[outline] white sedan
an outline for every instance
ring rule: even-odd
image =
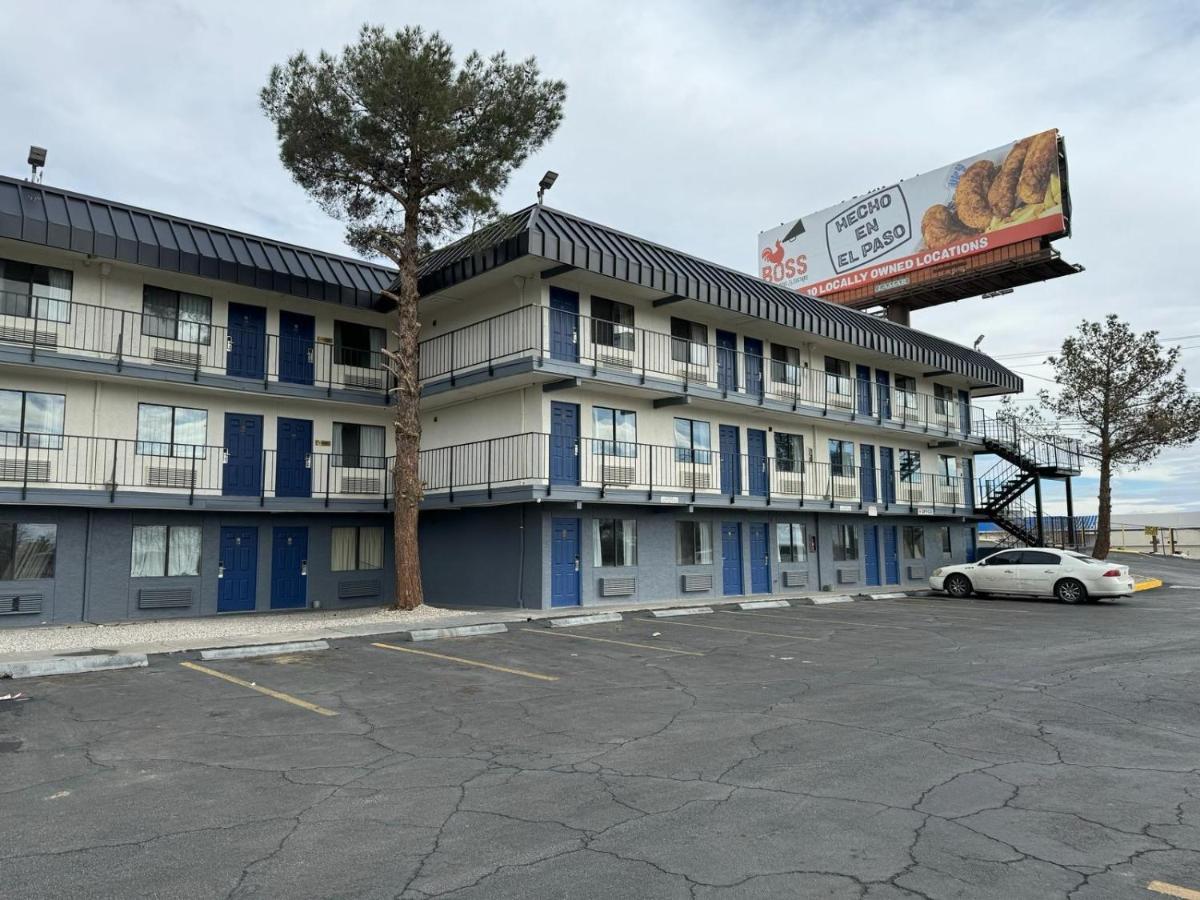
[[[975,563],[940,567],[933,572],[930,582],[931,589],[945,592],[954,597],[965,597],[969,595],[1008,594],[1057,598],[1066,603],[1078,603],[1096,599],[1130,596],[1134,591],[1134,581],[1127,566],[1118,565],[1069,551],[1045,548],[1001,550]]]

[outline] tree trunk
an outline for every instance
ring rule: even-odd
[[[394,391],[395,410],[394,427],[395,461],[393,476],[395,590],[395,609],[413,609],[424,603],[418,537],[418,517],[422,491],[419,469],[421,431],[418,353],[418,302],[417,273],[418,253],[416,215],[407,211],[404,225],[402,255],[399,266],[400,284],[395,323],[397,346],[391,367],[397,381]]]
[[[1110,550],[1111,528],[1111,480],[1112,462],[1107,448],[1102,448],[1101,452],[1098,503],[1098,510],[1096,540],[1092,552],[1092,556],[1097,559],[1105,559],[1108,555]]]

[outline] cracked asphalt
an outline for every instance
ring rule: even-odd
[[[419,645],[423,649],[552,677],[548,682],[350,641],[322,653],[206,666],[338,712],[327,717],[179,665],[181,657],[155,658],[149,669],[20,682],[31,702],[0,705],[0,897],[57,897],[621,898],[1154,898],[1146,883],[1157,880],[1200,890],[1200,591],[1160,590],[1123,602],[1071,607],[1047,602],[915,599],[710,615],[670,623],[641,616],[549,636],[514,625],[508,634]]]

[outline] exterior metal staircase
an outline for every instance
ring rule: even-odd
[[[1081,473],[1082,459],[1079,441],[1071,439],[1050,439],[1032,434],[1013,423],[993,420],[984,423],[984,444],[988,451],[1001,459],[980,477],[976,513],[986,516],[1016,541],[1028,546],[1048,545],[1047,536],[1058,543],[1065,539],[1063,535],[1048,536],[1044,524],[1040,484],[1041,478],[1068,479]],[[1025,497],[1030,488],[1034,488],[1035,501],[1032,506]]]

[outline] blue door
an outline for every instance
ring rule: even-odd
[[[277,497],[311,497],[312,473],[312,421],[280,417],[277,421],[275,492]]]
[[[768,523],[749,523],[749,548],[750,558],[751,592],[755,594],[769,593],[771,589],[771,580],[769,558]]]
[[[977,534],[975,526],[968,526],[966,529],[966,562],[971,563],[976,562],[977,552]]]
[[[717,351],[717,366],[718,388],[724,392],[738,392],[737,356],[736,351],[736,334],[718,329],[715,334]]]
[[[265,308],[230,302],[228,308],[227,375],[251,378],[262,378],[265,372],[266,312]]]
[[[720,474],[722,493],[732,497],[741,493],[741,467],[739,430],[737,426],[721,424],[719,428]]]
[[[857,365],[856,370],[856,384],[857,410],[859,414],[869,416],[872,412],[872,392],[871,371],[869,366]]]
[[[874,446],[869,444],[860,444],[860,489],[862,502],[873,503],[877,500]]]
[[[890,374],[886,371],[876,369],[877,399],[879,411],[879,415],[881,419],[889,419],[891,416],[890,393]]]
[[[960,429],[965,435],[971,432],[971,414],[970,397],[968,392],[964,390],[958,390],[960,418]]]
[[[893,449],[888,447],[879,447],[879,470],[882,492],[882,500],[885,505],[890,505],[896,503],[896,493]]]
[[[579,420],[580,409],[578,404],[559,402],[551,402],[550,464],[550,484],[555,485],[578,485],[580,480],[579,437],[580,437]]]
[[[882,543],[885,579],[885,583],[890,585],[899,584],[900,580],[899,573],[899,565],[897,531],[897,526],[882,526],[883,538]]]
[[[280,310],[279,367],[278,377],[281,382],[312,385],[314,380],[315,320],[313,316]]]
[[[550,354],[552,359],[577,362],[579,358],[578,347],[578,325],[579,297],[577,293],[556,287],[550,287]]]
[[[863,527],[865,570],[865,576],[866,584],[870,586],[877,586],[881,585],[878,533],[878,528],[872,525]]]
[[[721,527],[722,559],[722,572],[723,594],[728,595],[740,595],[744,593],[742,569],[743,569],[741,536],[741,526],[739,522],[722,522]]]
[[[250,611],[255,609],[256,601],[257,557],[257,545],[258,529],[253,527],[224,527],[220,528],[218,612]]]
[[[963,459],[963,471],[962,475],[964,504],[967,511],[973,511],[975,506],[974,497],[973,470],[973,461],[969,458]]]
[[[580,547],[579,542],[580,520],[576,518],[566,518],[552,517],[551,606],[556,607],[580,605]]]
[[[767,467],[766,431],[747,428],[747,464],[749,488],[749,494],[753,496],[767,496],[769,485]]]
[[[763,341],[747,337],[743,339],[743,348],[745,371],[745,386],[748,393],[761,399],[764,394],[763,367]]]
[[[306,582],[308,550],[308,529],[304,527],[274,527],[272,545],[271,596],[270,609],[304,608],[307,604]]]
[[[263,458],[262,453],[263,433],[263,418],[259,415],[226,412],[225,417],[224,441],[225,455],[222,483],[222,494],[228,496],[260,496],[262,485]]]

